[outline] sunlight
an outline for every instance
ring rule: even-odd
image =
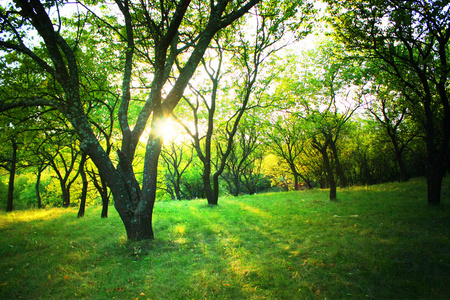
[[[167,119],[160,122],[157,127],[157,134],[161,136],[162,136],[165,143],[172,141],[176,141],[184,139],[184,136],[183,131],[180,125],[171,119]],[[145,143],[143,144],[147,143],[147,142],[151,129],[149,125],[144,131],[140,138],[140,142]]]
[[[162,136],[164,141],[171,141],[175,139],[179,134],[179,130],[177,130],[176,125],[179,125],[170,119],[169,119],[162,121],[159,125],[157,130],[158,134],[158,135]]]

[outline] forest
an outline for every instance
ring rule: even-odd
[[[327,189],[329,201],[338,200],[340,188],[398,181],[405,182],[415,177],[426,177],[426,197],[428,205],[437,207],[442,201],[442,182],[449,169],[450,145],[450,1],[402,0],[376,1],[241,0],[231,1],[171,0],[115,1],[17,0],[2,2],[0,6],[0,138],[0,197],[2,210],[60,207],[77,207],[79,218],[92,206],[102,206],[98,217],[107,217],[110,204],[114,206],[131,241],[154,239],[153,212],[159,202],[199,199],[212,206],[217,206],[221,197],[280,191]]]

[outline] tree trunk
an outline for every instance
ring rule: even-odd
[[[102,209],[101,216],[102,218],[106,218],[108,217],[108,213],[109,199],[108,190],[106,182],[99,173],[98,176],[100,178],[100,182],[97,178],[97,174],[92,170],[88,173],[93,183],[101,197],[102,203]]]
[[[427,190],[427,195],[428,205],[440,205],[440,200],[441,188],[443,176],[443,172],[440,172],[445,164],[444,160],[444,156],[439,156],[439,152],[437,144],[435,141],[435,137],[436,133],[434,127],[433,118],[430,107],[431,100],[428,99],[432,97],[427,97],[425,108],[427,118],[425,126],[426,134],[425,138],[427,150],[426,168]],[[448,144],[448,138],[447,141]]]
[[[208,203],[208,204],[213,205],[218,205],[219,191],[219,177],[223,170],[222,168],[222,171],[218,170],[213,176],[213,201],[209,202]]]
[[[209,205],[217,205],[218,203],[218,183],[216,187],[214,177],[213,180],[213,186],[211,183],[211,179],[209,175],[210,172],[206,169],[205,168],[202,176],[205,194],[205,196]]]
[[[131,193],[130,202],[126,203],[128,205],[118,205],[116,200],[115,205],[124,223],[128,239],[136,241],[147,239],[153,239],[154,235],[152,225],[152,216],[154,205],[156,198],[158,162],[162,146],[162,138],[156,135],[153,128],[147,143],[143,174],[142,191],[134,191]],[[154,116],[152,125],[155,126],[158,122],[160,117]]]
[[[8,193],[7,206],[6,211],[9,212],[13,211],[14,209],[13,201],[14,197],[14,185],[16,168],[17,152],[18,147],[16,142],[15,140],[11,140],[13,149],[10,170],[9,168],[10,174],[8,188]]]
[[[437,176],[431,176],[427,175],[427,193],[428,203],[430,206],[435,205],[439,205],[440,203],[441,189],[442,181],[442,177]]]
[[[146,206],[139,209],[132,210],[134,211],[129,210],[127,214],[123,214],[123,211],[119,212],[119,214],[125,226],[126,231],[128,240],[137,241],[148,239],[154,239],[154,235],[152,227],[152,218],[153,206]]]
[[[108,216],[109,198],[107,191],[106,189],[105,191],[101,193],[102,205],[101,219],[102,218],[107,218]]]
[[[209,205],[217,205],[218,203],[218,197],[215,196],[215,190],[216,189],[212,188],[211,183],[210,176],[205,176],[205,173],[203,177],[202,175],[205,192],[205,196]]]
[[[294,187],[295,191],[298,191],[299,189],[299,175],[296,173],[294,173]]]
[[[142,199],[131,198],[127,201],[115,201],[115,207],[118,212],[125,227],[128,240],[138,241],[146,239],[153,239],[154,235],[152,225],[152,219],[153,207],[156,194],[152,189],[147,194],[146,200]]]
[[[241,188],[240,185],[239,171],[238,170],[236,175],[233,175],[234,180],[235,190],[234,196],[239,196]]]
[[[41,174],[42,172],[40,168],[39,167],[37,177],[35,185],[36,197],[37,198],[38,208],[41,209],[42,207],[42,201],[40,193],[40,186]]]
[[[85,213],[85,209],[87,194],[88,186],[88,182],[85,170],[84,169],[85,163],[87,159],[87,155],[83,152],[79,167],[79,172],[81,176],[82,180],[82,193],[80,199],[80,207],[78,213],[78,217],[83,217]]]
[[[99,193],[101,197],[102,203],[102,207],[101,218],[107,218],[108,216],[108,211],[110,196],[108,193],[108,190],[107,183],[99,173],[100,181],[100,183],[97,179],[97,177],[93,171],[92,174],[91,178],[94,185]]]
[[[118,212],[125,227],[128,240],[138,241],[146,239],[153,239],[154,237],[152,226],[152,218],[153,206],[156,194],[156,189],[152,189],[150,188],[146,194],[140,192],[136,193],[127,191],[121,195],[119,202],[115,196],[115,207]],[[143,199],[144,196],[147,199]]]
[[[429,155],[432,157],[427,158],[426,178],[427,180],[427,197],[429,205],[439,205],[441,200],[441,192],[442,182],[445,172],[445,166],[440,160],[436,159],[434,155]],[[431,153],[436,155],[438,153]]]
[[[152,219],[153,203],[149,203],[141,200],[141,192],[138,188],[137,182],[131,169],[131,165],[121,151],[118,151],[119,163],[117,169],[113,166],[111,161],[97,141],[93,138],[94,134],[90,128],[83,128],[78,131],[86,135],[82,136],[86,142],[82,146],[82,150],[86,152],[98,168],[101,179],[105,181],[110,189],[114,197],[114,204],[125,227],[128,239],[136,241],[146,239],[153,239]],[[153,200],[155,196],[156,186],[156,180],[154,180],[153,197]],[[151,163],[146,160],[145,164],[145,168]],[[106,203],[105,198],[103,198],[104,212]],[[143,186],[150,191],[152,187]],[[148,180],[144,173],[144,181]],[[156,172],[153,178],[156,179]]]
[[[325,167],[327,182],[329,186],[330,190],[329,198],[331,201],[336,200],[337,196],[337,193],[336,188],[337,190],[336,182],[334,177],[333,170],[331,164],[330,159],[327,152],[329,144],[329,140],[325,141],[323,145],[315,139],[315,137],[314,136],[312,144],[315,149],[319,151],[319,152],[322,156]]]
[[[181,199],[181,191],[180,184],[179,180],[175,180],[174,188],[175,192],[176,200],[180,201]]]
[[[337,188],[336,183],[331,165],[329,157],[327,151],[326,147],[322,152],[322,154],[327,174],[327,179],[329,186],[330,190],[329,199],[332,201],[337,199]]]
[[[448,93],[446,81],[441,81],[438,87],[439,93],[443,106],[443,110],[444,114],[443,118],[439,123],[439,129],[435,127],[437,119],[436,114],[438,112],[433,111],[433,98],[432,94],[428,88],[428,80],[421,77],[423,86],[426,87],[426,91],[423,103],[426,118],[425,125],[426,134],[425,138],[427,150],[426,170],[428,205],[439,205],[440,203],[442,182],[445,172],[446,167],[449,162],[448,153],[450,137],[450,113],[448,97]]]
[[[154,238],[152,226],[152,218],[153,206],[156,194],[156,169],[153,167],[154,172],[152,178],[148,178],[148,165],[156,165],[153,160],[148,160],[146,155],[144,170],[143,189],[146,192],[142,193],[131,169],[131,165],[124,154],[120,151],[117,152],[119,157],[119,164],[116,169],[105,152],[94,137],[93,131],[89,128],[85,128],[79,131],[87,135],[82,137],[85,142],[82,146],[82,150],[88,154],[97,167],[102,180],[106,182],[114,197],[114,204],[125,227],[128,239],[136,241]],[[106,204],[105,198],[103,198],[104,211]],[[147,196],[146,199],[141,199],[143,194]],[[153,186],[149,185],[149,181],[153,182]]]
[[[407,169],[403,160],[403,158],[401,152],[397,152],[397,149],[396,151],[396,157],[399,168],[400,174],[400,181],[403,182],[407,182],[409,179],[409,175],[407,171]]]
[[[62,181],[60,182],[62,194],[63,206],[65,208],[69,207],[70,205],[70,193],[69,189],[66,186],[64,181]]]
[[[202,159],[203,165],[203,169],[202,178],[205,195],[205,196],[209,205],[216,205],[218,204],[218,200],[219,199],[215,198],[215,194],[214,189],[211,184],[211,169],[210,148],[210,144],[211,134],[207,136],[206,141],[206,147],[205,151],[206,155],[204,157],[202,153],[199,149],[197,149],[197,153],[204,159]],[[213,125],[209,124],[210,127],[209,130],[212,131],[212,126]]]
[[[306,178],[305,183],[308,189],[312,189],[312,185],[310,180],[308,178],[307,180]]]
[[[300,174],[298,175],[301,177],[305,184],[307,188],[308,189],[312,189],[312,187],[311,180],[306,177],[307,176],[303,176]]]
[[[340,163],[340,162],[336,145],[334,140],[333,139],[330,143],[330,147],[332,151],[333,157],[335,161],[336,167],[336,171],[339,178],[340,183],[340,187],[347,187],[348,185],[347,178],[346,180],[345,174]]]

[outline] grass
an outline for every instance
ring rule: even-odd
[[[438,207],[427,207],[424,180],[416,179],[404,184],[395,183],[338,190],[338,202],[327,201],[328,191],[319,190],[221,198],[217,207],[209,207],[205,201],[163,202],[156,205],[154,215],[155,241],[128,242],[121,221],[113,208],[108,219],[101,219],[99,207],[88,207],[85,218],[76,219],[76,209],[58,209],[23,211],[0,214],[0,299],[275,299],[340,299],[344,298],[395,299],[450,299],[450,181],[447,177],[443,185],[442,205]]]

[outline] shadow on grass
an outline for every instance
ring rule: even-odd
[[[406,184],[391,184],[372,187],[343,189],[338,191],[339,202],[327,201],[328,191],[321,190],[221,199],[218,206],[209,206],[203,201],[156,203],[154,217],[155,241],[129,242],[117,213],[113,212],[108,220],[100,219],[95,209],[79,220],[72,212],[47,221],[17,222],[10,226],[8,236],[2,233],[0,285],[0,298],[57,299],[87,298],[92,299],[254,299],[363,298],[383,299],[414,298],[446,298],[450,291],[450,213],[447,208],[427,207],[423,196],[422,183],[413,182]]]

